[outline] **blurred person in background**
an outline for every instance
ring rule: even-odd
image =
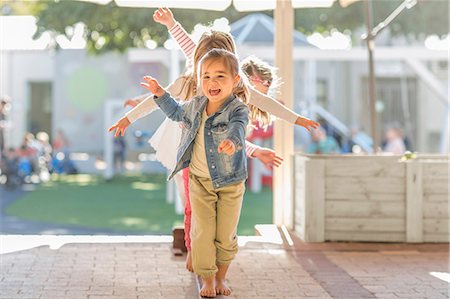
[[[52,171],[56,173],[77,174],[78,170],[76,166],[70,157],[70,144],[63,131],[60,128],[57,132],[56,136],[53,140],[53,153],[51,165]]]
[[[121,136],[116,137],[114,140],[113,146],[114,150],[114,161],[115,169],[119,171],[123,171],[125,168],[126,145],[125,137]]]
[[[312,137],[312,141],[308,149],[308,153],[315,154],[325,154],[340,153],[340,149],[338,144],[336,140],[332,136],[328,136],[324,128],[320,126],[319,128],[311,131]]]
[[[55,138],[53,138],[52,146],[55,154],[59,152],[63,152],[64,153],[68,152],[68,149],[70,145],[64,133],[61,129],[59,129],[56,134]]]
[[[4,152],[4,156],[0,163],[1,174],[6,177],[6,181],[3,181],[8,188],[14,188],[21,185],[22,179],[19,174],[19,159],[16,152],[12,147]]]
[[[9,103],[10,101],[5,97],[0,100],[0,161],[4,153],[6,145],[5,144],[5,131],[8,125],[7,124],[6,116],[9,109]]]
[[[41,180],[48,180],[49,178],[49,172],[51,167],[52,153],[52,147],[49,140],[49,135],[45,132],[40,132],[36,134],[36,138],[38,145],[39,143],[38,151],[39,173]]]
[[[38,161],[37,156],[38,150],[34,143],[34,135],[31,133],[25,133],[21,146],[17,149],[16,153],[19,160],[19,172],[20,176],[24,179],[31,176],[37,169],[38,165]]]
[[[387,127],[385,134],[385,138],[383,144],[383,151],[388,153],[397,154],[403,154],[406,150],[405,140],[403,134],[403,130],[398,126],[392,126],[388,128]]]

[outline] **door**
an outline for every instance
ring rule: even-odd
[[[27,120],[27,127],[28,131],[34,134],[43,131],[50,135],[52,131],[52,86],[51,82],[29,82],[29,97],[30,101]]]

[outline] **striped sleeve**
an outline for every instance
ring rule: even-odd
[[[260,147],[252,143],[247,140],[246,141],[246,153],[247,157],[251,158],[255,158],[253,156],[253,154],[258,148],[260,148]]]
[[[174,26],[168,30],[174,40],[178,43],[186,57],[191,60],[196,45],[185,30],[181,25],[180,23],[176,22]]]

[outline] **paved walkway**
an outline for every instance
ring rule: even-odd
[[[259,298],[293,299],[298,298],[356,298],[427,298],[434,299],[449,298],[449,255],[448,244],[421,244],[415,245],[399,244],[343,243],[303,243],[291,235],[292,240],[278,237],[240,237],[240,251],[229,272],[229,282],[234,292],[229,299]],[[184,270],[184,257],[174,257],[171,252],[171,236],[12,236],[2,235],[0,239],[1,256],[0,298],[44,298],[53,299],[74,298],[98,299],[199,298],[194,275]]]

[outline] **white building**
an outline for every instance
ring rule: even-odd
[[[104,148],[105,116],[105,103],[112,100],[122,104],[125,99],[145,92],[138,84],[144,74],[152,74],[163,83],[169,83],[171,61],[178,57],[180,65],[184,65],[184,58],[177,50],[171,51],[161,48],[152,50],[132,49],[122,55],[113,53],[97,56],[89,56],[84,49],[64,49],[57,51],[46,49],[42,41],[30,42],[32,31],[22,32],[14,27],[3,26],[2,34],[1,69],[1,96],[8,95],[12,100],[12,109],[9,116],[12,125],[7,134],[7,143],[12,146],[19,146],[25,132],[49,131],[53,136],[58,129],[62,129],[68,137],[73,150],[101,154]],[[401,123],[413,144],[414,150],[421,152],[439,152],[448,122],[448,100],[447,96],[448,76],[447,51],[429,50],[425,47],[377,47],[375,53],[380,132],[384,125],[395,121]],[[299,33],[294,33],[295,38],[300,43],[294,47],[295,71],[295,111],[302,113],[320,112],[321,116],[327,116],[327,110],[333,116],[327,118],[341,132],[355,124],[359,124],[368,131],[369,112],[367,108],[367,54],[364,48],[356,48],[337,50],[324,50],[314,47],[308,47]],[[273,26],[269,17],[256,14],[248,17],[254,19],[240,20],[232,26],[241,58],[253,54],[273,64],[274,50],[272,44]],[[133,132],[141,130],[150,134],[155,130],[163,118],[162,113],[157,112],[135,124],[128,131],[127,142],[137,151],[152,151],[146,146],[138,148]],[[1,17],[3,25],[13,19],[23,23],[21,28],[33,27],[29,17]],[[302,143],[299,129],[296,133],[297,145],[301,149]],[[118,118],[126,109],[116,109],[114,118]]]

